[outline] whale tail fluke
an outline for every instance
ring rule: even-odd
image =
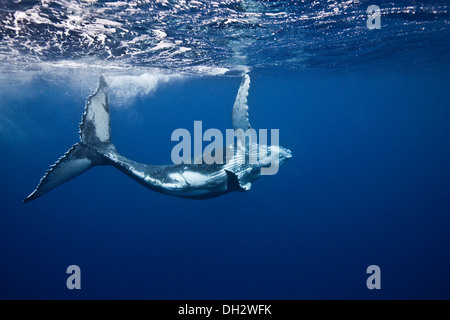
[[[74,145],[59,159],[49,169],[40,181],[37,187],[23,202],[28,202],[37,198],[60,185],[83,173],[96,165],[102,165],[107,164],[103,155],[104,151],[108,149],[115,149],[111,143],[110,134],[110,115],[108,99],[108,91],[107,84],[103,76],[100,76],[99,86],[95,92],[88,98],[80,127],[80,141]]]

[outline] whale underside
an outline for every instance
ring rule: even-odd
[[[37,187],[23,202],[28,202],[35,199],[92,168],[101,165],[109,165],[113,166],[144,186],[154,191],[174,196],[193,199],[204,199],[216,197],[234,191],[246,191],[250,190],[252,182],[261,176],[261,168],[270,165],[270,161],[276,161],[280,164],[292,156],[290,151],[282,147],[274,146],[267,146],[269,151],[263,160],[256,163],[250,163],[243,161],[248,157],[250,148],[237,142],[231,145],[225,146],[223,150],[224,158],[222,163],[198,164],[194,161],[188,164],[153,165],[139,163],[129,159],[118,153],[111,141],[111,124],[107,82],[101,75],[97,90],[88,98],[80,125],[80,141],[74,145],[48,170],[40,181]],[[248,118],[248,110],[247,99],[250,82],[249,76],[245,73],[233,107],[232,122],[235,130],[240,129],[245,131],[251,128]],[[232,156],[225,159],[226,151],[232,152]],[[269,159],[272,154],[277,154],[277,159]]]

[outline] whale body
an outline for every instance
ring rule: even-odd
[[[119,154],[111,141],[111,125],[107,83],[104,77],[100,76],[98,87],[94,93],[88,97],[80,126],[80,141],[71,147],[46,173],[40,181],[37,187],[23,202],[34,200],[60,185],[96,166],[103,165],[110,165],[118,169],[144,186],[152,190],[173,196],[195,199],[204,199],[216,197],[234,191],[246,191],[250,190],[252,182],[261,176],[261,168],[266,167],[276,161],[278,165],[283,163],[292,156],[290,150],[276,145],[266,146],[268,152],[261,155],[261,159],[255,163],[247,163],[241,158],[249,155],[249,146],[242,145],[237,142],[223,147],[224,156],[227,151],[232,152],[233,156],[220,164],[214,163],[210,164],[193,162],[186,164],[155,165],[138,163]],[[248,110],[247,99],[250,82],[249,76],[245,74],[241,83],[232,112],[232,123],[235,130],[240,129],[245,131],[251,128],[248,118]],[[240,148],[244,148],[244,152],[234,152]],[[258,148],[258,144],[253,144],[251,148]]]

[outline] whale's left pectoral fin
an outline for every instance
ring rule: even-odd
[[[250,182],[246,183],[243,183],[239,178],[237,174],[231,171],[227,170],[225,170],[225,171],[227,175],[227,187],[228,191],[239,191],[243,192],[248,191],[251,189],[251,184]]]

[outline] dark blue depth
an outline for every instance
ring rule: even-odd
[[[0,298],[171,299],[450,299],[450,116],[448,71],[422,71],[413,73],[336,75],[253,76],[249,99],[253,128],[280,129],[280,144],[291,149],[293,156],[278,173],[255,182],[250,192],[230,194],[219,198],[201,201],[173,198],[147,190],[112,167],[97,167],[31,203],[22,206],[21,201],[31,192],[47,168],[75,142],[85,98],[65,83],[56,84],[41,80],[22,83],[12,82],[1,91],[0,126],[0,201]],[[179,128],[193,129],[193,120],[203,120],[203,128],[231,128],[231,108],[241,79],[226,77],[205,77],[165,83],[149,96],[139,98],[131,105],[119,108],[111,98],[113,141],[119,152],[136,161],[159,164],[168,163],[174,142],[169,141],[172,130]],[[66,289],[66,267],[73,264],[79,265],[82,273],[81,291]],[[373,263],[381,267],[381,291],[371,291],[366,288],[366,268]]]

